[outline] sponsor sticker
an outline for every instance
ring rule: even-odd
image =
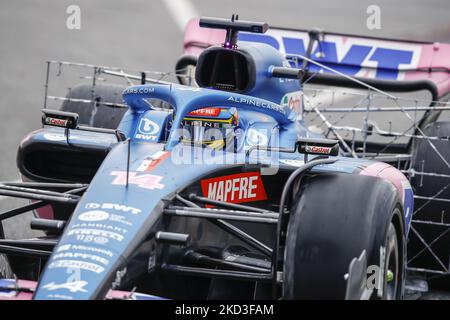
[[[108,238],[100,236],[84,235],[77,235],[76,237],[78,241],[84,242],[87,243],[93,243],[101,245],[103,245],[109,242]]]
[[[142,188],[150,190],[159,189],[163,189],[165,186],[159,182],[164,178],[161,176],[149,174],[139,174],[136,172],[128,172],[128,183],[136,185]],[[127,171],[114,171],[110,174],[117,177],[112,182],[113,185],[117,185],[124,186],[127,184]]]
[[[105,211],[99,210],[92,210],[80,214],[78,217],[79,220],[84,221],[102,221],[108,219],[110,215]]]
[[[170,153],[166,151],[158,151],[158,152],[151,156],[145,158],[136,170],[136,171],[141,172],[149,172],[153,170],[156,166],[164,160],[169,157]]]
[[[331,153],[332,149],[331,147],[317,146],[311,146],[307,145],[306,147],[305,145],[305,151],[309,153],[320,154],[325,154],[327,155]]]
[[[267,109],[286,115],[284,110],[279,106],[273,103],[258,100],[245,98],[243,97],[237,97],[231,96],[226,100],[231,101],[232,101],[236,103],[246,104],[248,105],[257,107]]]
[[[135,136],[135,138],[140,139],[152,141],[157,141],[158,137],[157,134],[160,130],[160,126],[158,124],[151,120],[146,118],[141,118]]]
[[[211,108],[203,108],[192,111],[188,113],[188,115],[193,116],[209,116],[216,117],[220,114],[221,108],[215,108],[209,107]]]
[[[106,266],[109,264],[109,261],[106,259],[93,254],[76,252],[61,252],[63,253],[58,253],[52,258],[57,259],[68,259],[66,258],[72,259],[76,259],[76,260],[80,259],[85,260],[89,260],[102,264]]]
[[[102,273],[105,269],[105,268],[101,266],[94,263],[75,260],[57,260],[52,262],[51,262],[48,267],[49,269],[58,268],[73,268],[80,269],[93,272],[98,274]]]
[[[302,117],[303,108],[302,103],[302,92],[300,91],[296,91],[294,92],[288,93],[285,95],[283,97],[280,104],[283,106],[286,106],[298,114],[297,120],[300,120]]]
[[[204,196],[214,200],[235,203],[249,202],[265,200],[268,198],[262,182],[261,176],[259,172],[249,172],[247,173],[243,173],[230,175],[214,178],[201,180],[201,187]]]
[[[124,238],[124,236],[118,233],[110,231],[105,230],[91,229],[83,229],[79,228],[81,229],[73,229],[68,232],[68,236],[82,236],[76,239],[84,240],[84,236],[100,237],[108,239],[117,240],[115,241],[121,242]]]
[[[103,229],[108,231],[119,232],[124,234],[128,231],[120,227],[114,225],[97,223],[93,222],[88,222],[86,223],[84,222],[82,223],[75,224],[71,227],[74,228],[88,228]]]
[[[360,38],[356,37],[346,37],[338,35],[327,35],[326,40],[321,42],[322,46],[316,46],[313,53],[314,59],[324,64],[332,67],[338,65],[340,66],[340,71],[346,74],[353,76],[399,80],[403,79],[404,74],[401,70],[413,69],[418,66],[421,54],[422,46],[417,44]],[[305,32],[287,32],[284,30],[271,30],[266,34],[239,33],[239,41],[263,42],[275,48],[288,57],[293,57],[305,54],[305,49],[309,41],[309,35]],[[313,72],[327,71],[318,66],[311,65],[309,70]],[[291,62],[294,68],[295,63]]]
[[[112,214],[110,217],[110,221],[121,223],[128,226],[131,226],[134,225],[123,216],[115,214]]]
[[[155,90],[155,88],[150,86],[135,86],[133,87],[129,87],[122,93],[125,94],[146,94],[153,93]]]
[[[62,252],[70,250],[79,251],[83,251],[92,252],[97,254],[101,254],[109,257],[113,257],[113,253],[110,251],[106,249],[102,249],[100,248],[83,245],[82,245],[65,244],[58,247],[57,252]]]
[[[68,120],[64,119],[55,118],[51,117],[46,117],[45,120],[45,124],[55,126],[66,127],[68,123]]]
[[[120,211],[126,213],[130,213],[135,215],[139,214],[143,210],[134,207],[120,204],[112,203],[101,203],[103,204],[97,203],[87,203],[85,207],[87,209],[98,209],[113,210]]]

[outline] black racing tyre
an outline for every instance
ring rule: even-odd
[[[7,256],[3,254],[0,254],[0,279],[7,279],[14,278],[14,275],[12,270]],[[5,238],[2,223],[0,220],[0,239],[4,239]]]
[[[77,101],[64,101],[61,107],[62,112],[63,111],[73,112],[79,114],[79,124],[94,127],[103,128],[116,129],[127,109],[126,107],[117,107],[105,105],[100,102],[103,102],[117,104],[124,104],[122,97],[122,93],[126,87],[126,86],[114,84],[96,84],[95,87],[89,84],[79,84],[70,90],[65,98],[92,100],[98,103],[89,103]]]
[[[405,268],[405,248],[404,221],[400,199],[394,186],[390,183],[374,177],[349,174],[332,173],[313,176],[305,180],[299,191],[299,196],[291,211],[287,231],[284,258],[283,299],[344,299],[346,291],[345,273],[348,273],[350,262],[365,250],[367,255],[367,265],[380,266],[380,248],[385,248],[384,262],[386,266],[383,279],[390,273],[389,283],[384,283],[384,289],[394,286],[394,290],[383,290],[384,298],[401,299],[403,292]]]
[[[443,269],[441,264],[434,255],[438,257],[445,266],[448,266],[450,262],[449,254],[450,248],[450,233],[446,232],[448,228],[444,224],[450,224],[450,178],[439,175],[450,175],[450,169],[445,162],[450,163],[450,122],[435,122],[430,124],[423,130],[425,135],[431,137],[439,137],[444,140],[434,140],[416,139],[413,151],[412,165],[416,173],[411,182],[415,196],[424,197],[436,197],[445,201],[429,201],[425,199],[416,198],[414,204],[414,220],[418,220],[430,222],[436,222],[442,224],[417,223],[413,223],[414,230],[411,234],[408,245],[408,259],[412,267],[439,270]],[[424,250],[423,240],[432,245],[433,254],[430,250]],[[429,173],[438,175],[421,175],[421,172]]]

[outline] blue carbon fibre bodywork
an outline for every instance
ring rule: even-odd
[[[55,248],[40,279],[34,299],[90,299],[103,298],[109,289],[117,271],[125,265],[141,243],[148,238],[160,222],[165,202],[171,200],[176,192],[180,191],[191,183],[225,168],[245,166],[246,161],[245,148],[236,154],[228,154],[221,151],[207,153],[207,164],[162,161],[149,172],[140,169],[149,157],[162,152],[178,155],[200,149],[180,144],[177,130],[188,112],[207,107],[233,107],[238,110],[240,122],[244,123],[245,142],[252,129],[266,129],[268,133],[268,145],[293,149],[298,136],[316,136],[309,132],[293,110],[279,104],[284,94],[300,90],[298,82],[270,78],[267,70],[271,65],[282,66],[284,61],[275,49],[261,44],[253,44],[245,47],[255,57],[258,73],[255,87],[246,94],[240,94],[203,88],[195,88],[178,85],[154,84],[129,87],[123,92],[123,97],[129,108],[118,128],[130,140],[114,145],[98,170],[89,187],[78,204],[58,244]],[[326,171],[352,173],[374,162],[361,159],[340,158],[335,164],[314,167],[317,172]],[[289,165],[301,159],[303,155],[279,153],[276,158],[264,155],[257,160],[273,167]],[[173,105],[173,113],[155,109],[147,102],[149,98],[162,100]],[[232,162],[214,161],[227,156],[233,158]],[[77,286],[66,285],[75,282]],[[271,135],[276,130],[275,137]]]

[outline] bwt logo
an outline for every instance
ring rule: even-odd
[[[160,128],[157,124],[149,119],[145,118],[141,118],[138,129],[140,133],[144,134],[153,135],[159,132]]]
[[[364,39],[348,38],[342,36],[326,35],[324,40],[320,42],[320,46],[316,44],[311,56],[314,60],[323,64],[329,66],[338,71],[352,76],[356,76],[365,67],[377,69],[372,77],[397,80],[400,68],[413,68],[417,66],[420,50],[421,49],[412,45],[395,43],[381,42],[374,45],[374,41],[369,42]],[[305,56],[309,39],[307,34],[301,31],[288,33],[284,31],[273,29],[267,34],[263,34],[239,33],[239,40],[244,41],[264,43],[273,47],[286,55],[291,61],[290,64],[295,68],[295,64],[292,60],[297,59],[301,61],[300,55]],[[318,66],[311,64],[309,68],[311,72],[319,72],[326,71]]]

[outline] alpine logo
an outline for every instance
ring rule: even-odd
[[[286,112],[279,106],[273,103],[257,99],[248,99],[243,97],[239,97],[231,96],[226,100],[231,101],[237,103],[258,107],[271,110],[282,114],[285,115]]]
[[[214,178],[201,180],[201,187],[204,196],[214,200],[235,203],[249,202],[265,200],[267,199],[267,195],[263,185],[261,176],[259,172],[251,172],[247,173],[243,173],[230,175]]]
[[[89,283],[85,281],[72,281],[74,282],[70,282],[59,284],[54,283],[56,282],[51,282],[43,286],[43,288],[48,290],[50,291],[62,289],[66,289],[73,293],[80,292],[87,292],[87,290],[83,288]]]

